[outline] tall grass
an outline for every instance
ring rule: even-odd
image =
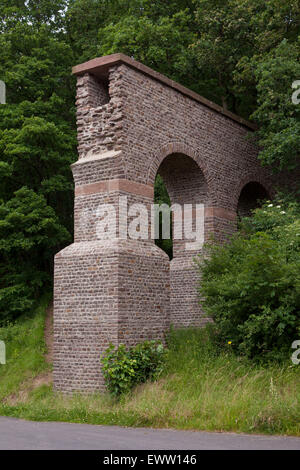
[[[46,308],[49,302],[50,295],[45,295],[36,309],[30,316],[20,317],[17,322],[8,324],[7,326],[0,328],[0,340],[4,341],[6,346],[6,365],[0,365],[0,403],[6,397],[12,394],[16,394],[24,383],[29,381],[48,368],[44,358],[45,350],[44,332]]]
[[[32,391],[28,399],[13,406],[5,404],[0,405],[0,413],[35,420],[52,420],[130,426],[143,426],[218,431],[253,432],[258,433],[300,435],[300,366],[295,366],[290,362],[283,365],[273,364],[267,366],[257,365],[247,360],[234,356],[229,346],[222,351],[216,349],[211,339],[211,327],[203,329],[189,329],[172,332],[169,339],[169,351],[164,373],[159,380],[136,387],[130,394],[117,401],[104,394],[86,397],[78,395],[71,397],[66,397],[54,393],[50,387],[45,385]],[[30,361],[31,367],[40,369],[40,355],[42,351],[37,349],[39,359]]]

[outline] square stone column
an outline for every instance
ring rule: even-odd
[[[172,203],[205,205],[205,236],[212,233],[216,240],[223,242],[235,229],[236,211],[241,192],[247,183],[256,182],[267,188],[271,187],[274,178],[267,169],[262,168],[257,159],[259,149],[254,139],[248,139],[248,134],[255,126],[138,62],[122,54],[115,55],[97,58],[74,67],[73,72],[77,77],[77,114],[78,160],[72,167],[75,185],[74,226],[74,243],[60,252],[55,258],[54,301],[54,381],[56,389],[66,392],[92,392],[104,388],[99,357],[110,343],[132,345],[146,339],[163,339],[170,321],[177,327],[203,324],[205,319],[198,302],[197,289],[198,275],[193,264],[193,258],[199,251],[186,250],[184,238],[174,243],[174,258],[170,265],[167,255],[147,237],[128,237],[121,207],[142,204],[148,208],[153,201],[153,186],[158,171],[162,175],[168,190]],[[135,217],[131,214],[129,224]]]
[[[145,340],[155,339],[164,341],[165,334],[169,327],[170,281],[168,256],[146,235],[143,239],[129,239],[128,229],[133,218],[129,216],[127,222],[123,219],[133,204],[140,204],[148,214],[153,198],[153,187],[122,178],[100,179],[108,174],[112,175],[122,160],[121,151],[94,155],[81,159],[72,166],[75,184],[75,197],[74,212],[75,230],[74,243],[57,254],[55,258],[54,297],[54,384],[56,389],[65,392],[92,392],[105,389],[101,370],[100,357],[111,343],[117,346],[122,343],[129,347]]]
[[[170,296],[169,263],[168,257],[156,245],[132,240],[114,240],[77,242],[61,251],[55,258],[54,301],[54,385],[57,390],[68,393],[79,391],[84,393],[104,390],[104,383],[101,371],[100,357],[111,342],[117,346],[121,343],[130,346],[149,339],[164,340],[164,336],[169,327],[169,304]]]
[[[124,179],[101,180],[89,182],[93,177],[99,179],[109,168],[112,172],[121,154],[112,152],[91,158],[83,158],[72,166],[75,183],[75,242],[55,256],[54,297],[54,383],[56,389],[65,392],[92,392],[105,389],[101,369],[100,358],[110,343],[131,346],[146,340],[155,339],[164,341],[165,334],[169,327],[170,281],[168,256],[149,239],[130,239],[127,230],[133,217],[128,216],[128,223],[122,219],[133,204],[141,204],[148,213],[153,199],[153,187]]]
[[[79,74],[77,93],[77,116],[79,160],[72,166],[75,185],[74,224],[74,243],[55,255],[54,298],[54,385],[57,390],[68,393],[77,391],[85,393],[104,390],[104,383],[101,371],[100,357],[110,344],[131,346],[145,340],[158,339],[163,341],[169,324],[170,281],[168,256],[148,238],[130,239],[127,235],[127,224],[122,220],[121,207],[126,211],[132,204],[143,204],[148,210],[153,200],[153,185],[144,184],[126,177],[126,156],[123,151],[123,115],[124,103],[118,68],[113,67],[109,72],[109,84],[89,73]]]

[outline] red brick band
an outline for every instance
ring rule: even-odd
[[[132,181],[125,179],[112,179],[114,180],[109,180],[78,186],[75,189],[75,196],[82,196],[106,192],[122,191],[141,196],[152,198],[154,197],[154,190],[153,186],[143,184]]]
[[[236,220],[237,215],[235,211],[233,211],[226,209],[218,207],[206,207],[205,210],[205,216],[206,218],[211,217],[215,217],[223,219],[232,220],[232,221]]]
[[[237,216],[236,212],[226,209],[218,207],[205,207],[204,213],[204,217],[207,218],[211,218],[215,217],[217,218],[235,221]],[[182,211],[182,215],[186,218],[190,218],[195,219],[197,215],[197,209],[194,204],[191,211]],[[174,220],[176,219],[176,210],[173,216]]]

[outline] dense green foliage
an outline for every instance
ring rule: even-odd
[[[52,284],[53,254],[72,240],[72,208],[73,188],[70,165],[76,158],[76,137],[74,113],[74,80],[70,75],[70,68],[74,60],[73,52],[65,37],[56,31],[63,19],[58,10],[62,2],[32,1],[26,2],[1,0],[0,7],[2,21],[0,27],[0,77],[7,85],[7,104],[0,106],[0,238],[0,323],[32,310],[40,294]]]
[[[166,352],[161,342],[153,341],[146,341],[126,350],[125,344],[120,344],[117,349],[111,344],[101,359],[103,373],[106,383],[107,388],[112,396],[117,397],[128,392],[136,385],[157,378],[162,371]]]
[[[218,334],[218,341],[224,344],[229,342],[234,350],[251,358],[286,359],[290,354],[292,342],[299,337],[300,330],[300,210],[297,204],[280,202],[275,205],[269,201],[260,208],[255,210],[253,216],[242,221],[241,230],[227,246],[211,246],[207,247],[209,258],[200,260],[199,267],[202,275],[200,293],[205,299],[203,303],[205,311],[214,318]]]
[[[274,170],[284,168],[293,169],[299,156],[299,118],[300,106],[291,103],[292,83],[299,78],[299,43],[300,7],[298,1],[284,0],[173,0],[169,1],[135,0],[0,0],[0,78],[7,84],[7,105],[0,105],[0,274],[0,322],[32,309],[41,292],[51,286],[53,254],[71,241],[73,228],[72,212],[73,186],[70,165],[76,158],[75,93],[75,79],[71,75],[71,66],[100,55],[122,52],[139,60],[244,117],[255,119],[260,126],[258,136],[264,147],[260,155],[263,164],[271,165]],[[162,183],[158,178],[156,186],[156,199],[169,203]],[[159,240],[158,244],[172,257],[171,241]]]
[[[1,288],[0,303],[1,321],[8,320],[33,309],[35,305],[34,301],[41,291],[41,287],[50,283],[49,274],[50,270],[49,266],[54,252],[60,244],[68,240],[68,233],[66,229],[60,222],[53,208],[47,204],[46,199],[42,194],[38,194],[31,189],[24,187],[15,192],[13,197],[5,203],[0,204],[0,250],[2,262],[0,266],[1,280]]]

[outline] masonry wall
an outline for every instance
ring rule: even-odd
[[[77,242],[61,251],[55,259],[54,298],[54,387],[66,393],[78,391],[85,393],[104,390],[104,382],[101,370],[100,357],[111,343],[115,345],[122,343],[129,346],[148,339],[164,340],[170,324],[169,314],[170,288],[169,262],[167,255],[154,245],[136,243],[133,241],[116,239],[112,240]]]
[[[110,343],[118,344],[118,291],[119,287],[118,272],[118,254],[110,242],[91,242],[89,243],[75,243],[61,251],[55,258],[54,299],[54,387],[58,390],[70,393],[76,391],[90,392],[103,389],[104,385],[103,379],[101,374],[100,357]]]
[[[245,139],[250,130],[225,116],[214,111],[171,88],[123,64],[113,71],[114,81],[118,76],[121,86],[124,105],[122,127],[124,144],[122,148],[127,178],[146,184],[154,184],[157,171],[161,174],[168,190],[172,203],[204,203],[206,208],[205,231],[205,241],[211,236],[220,241],[227,239],[235,231],[236,207],[239,194],[239,184],[242,178],[257,179],[269,188],[272,184],[270,174],[259,166],[257,159],[257,144]],[[186,240],[174,241],[173,249],[174,257],[170,264],[171,286],[170,321],[177,327],[194,325],[199,326],[208,321],[199,304],[197,289],[199,281],[194,259],[199,251],[186,251],[185,246]]]
[[[152,239],[125,239],[123,222],[119,231],[118,224],[121,216],[120,197],[126,206],[136,203],[147,205],[149,221],[155,178],[158,172],[162,175],[173,203],[205,204],[204,236],[207,241],[212,234],[219,241],[225,241],[235,229],[239,197],[243,187],[250,182],[260,183],[271,195],[275,178],[258,164],[257,157],[258,148],[253,140],[247,138],[250,129],[244,124],[196,100],[145,72],[129,58],[90,70],[87,66],[78,72],[77,107],[78,147],[79,159],[72,167],[75,185],[75,199],[74,208],[75,232],[74,243],[55,256],[54,303],[54,381],[56,389],[66,392],[103,390],[104,386],[99,357],[110,343],[132,345],[145,339],[163,339],[171,323],[178,327],[203,324],[209,320],[202,311],[197,298],[196,288],[199,281],[193,260],[199,250],[186,250],[186,240],[174,242],[174,258],[170,264],[166,254],[156,246]],[[99,228],[103,215],[98,208],[111,203],[115,208],[117,227],[115,234],[104,239],[99,238]],[[196,211],[189,214],[194,225]]]

